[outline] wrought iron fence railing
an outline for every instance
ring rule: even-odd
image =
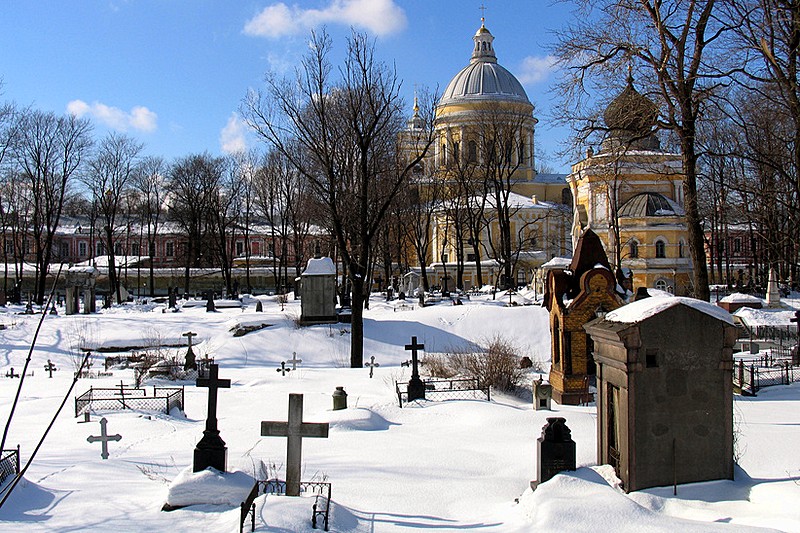
[[[75,398],[75,418],[90,410],[121,410],[130,409],[160,411],[169,414],[174,407],[183,410],[184,402],[184,388],[154,387],[152,396],[148,396],[145,388],[91,388]]]
[[[735,366],[733,374],[733,378],[734,386],[737,387],[742,394],[750,395],[754,395],[762,388],[771,386],[789,384],[796,381],[800,381],[800,371],[786,360],[773,366],[758,366],[753,363],[748,365],[743,361],[740,360]]]
[[[319,481],[320,482],[300,482],[300,488],[301,494],[314,495],[314,502],[312,506],[312,528],[316,529],[321,520],[324,531],[329,531],[329,525],[331,498],[331,483]],[[280,495],[285,494],[286,490],[285,482],[277,479],[271,479],[267,480],[258,480],[260,492],[266,494],[276,494]]]
[[[20,471],[20,450],[18,445],[16,449],[3,449],[0,453],[0,486],[10,477],[16,476]]]
[[[455,378],[453,379],[429,379],[423,380],[425,391],[425,399],[433,401],[441,401],[458,399],[469,400],[475,399],[489,401],[491,400],[491,390],[490,386],[481,384],[478,379],[468,378]],[[402,409],[404,403],[408,403],[408,397],[407,390],[403,390],[400,383],[396,382],[396,393],[398,397],[399,405]]]

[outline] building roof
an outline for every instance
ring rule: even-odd
[[[470,63],[454,76],[445,89],[439,103],[441,105],[465,102],[484,101],[508,101],[531,104],[520,82],[506,69],[497,63],[492,43],[494,38],[483,23],[473,38],[475,45]]]
[[[665,216],[679,216],[684,214],[684,211],[674,202],[661,194],[652,192],[645,192],[636,195],[627,200],[619,209],[619,217],[642,217]]]
[[[733,325],[732,315],[725,310],[711,303],[687,297],[650,297],[635,301],[606,314],[604,321],[626,323],[638,323],[677,305],[684,305],[711,316],[729,324]]]

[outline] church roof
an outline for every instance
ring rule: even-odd
[[[473,38],[475,45],[469,65],[455,75],[445,89],[439,103],[443,105],[467,101],[477,101],[490,100],[518,102],[531,104],[520,82],[506,69],[497,63],[497,59],[492,44],[494,37],[483,23]]]
[[[661,194],[652,192],[644,192],[636,195],[627,200],[619,209],[619,217],[634,217],[638,218],[642,217],[665,216],[679,216],[684,214],[684,211],[676,204]]]

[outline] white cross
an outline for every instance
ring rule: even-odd
[[[104,460],[109,457],[108,448],[108,441],[118,441],[122,438],[120,434],[110,435],[107,434],[107,419],[102,417],[100,421],[101,429],[101,436],[89,436],[87,439],[88,443],[101,442],[102,448],[101,456]]]
[[[293,352],[293,357],[288,361],[292,363],[292,370],[296,370],[296,365],[302,362],[302,360],[301,359],[297,359],[297,355],[296,352]]]

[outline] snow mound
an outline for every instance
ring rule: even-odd
[[[605,319],[612,322],[633,323],[638,323],[676,305],[685,305],[732,325],[733,321],[731,314],[716,305],[689,297],[649,297],[626,305],[606,314]]]
[[[336,275],[336,268],[331,258],[327,257],[321,257],[319,258],[312,258],[308,260],[307,266],[303,274],[304,276],[319,275]]]
[[[749,326],[795,326],[790,320],[794,317],[794,311],[777,309],[756,309],[743,307],[736,310],[733,315],[740,319]]]
[[[365,408],[352,408],[348,409],[330,412],[329,419],[330,428],[334,429],[349,431],[384,431],[394,424],[390,422],[380,415],[369,409]]]
[[[199,472],[192,472],[192,468],[188,467],[179,473],[169,486],[167,503],[174,507],[205,504],[239,506],[247,498],[256,481],[249,475],[240,471],[228,473],[219,471],[210,467]]]
[[[720,302],[727,303],[756,303],[763,304],[763,300],[760,298],[752,295],[741,293],[733,293],[721,299]]]

